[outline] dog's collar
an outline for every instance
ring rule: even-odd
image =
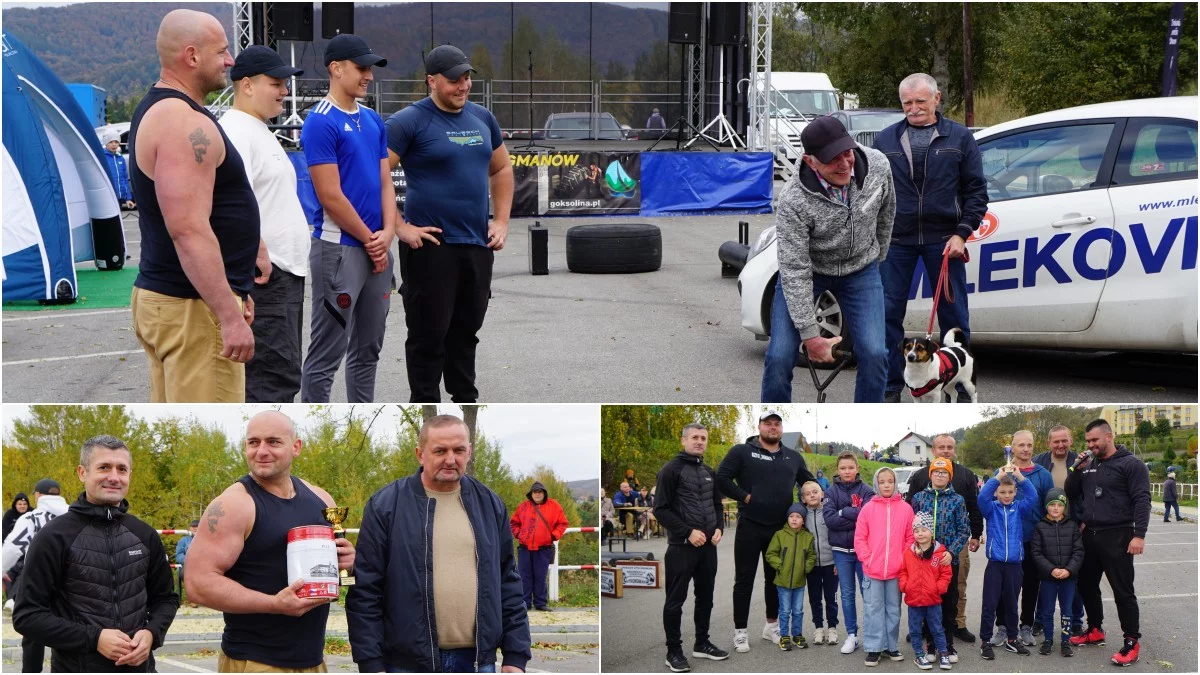
[[[911,395],[915,398],[923,396],[929,393],[938,385],[946,382],[953,378],[957,374],[958,370],[957,364],[952,361],[947,354],[939,349],[935,354],[938,358],[938,377],[932,379],[919,388],[910,388]]]

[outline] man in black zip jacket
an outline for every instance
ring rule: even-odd
[[[25,569],[19,581],[13,617],[14,630],[52,648],[51,672],[155,672],[152,650],[162,645],[179,603],[165,549],[155,529],[128,514],[127,495],[132,463],[131,453],[121,440],[104,434],[84,441],[77,473],[86,490],[66,512],[48,523],[28,547]]]
[[[944,458],[951,461],[953,470],[951,485],[956,493],[963,496],[970,526],[970,540],[959,555],[958,598],[954,638],[969,643],[975,643],[975,636],[967,629],[965,619],[967,579],[970,567],[970,554],[978,550],[981,536],[984,528],[983,519],[978,507],[978,478],[969,468],[954,461],[956,454],[956,442],[952,435],[940,434],[934,437],[931,451],[935,458]],[[929,486],[929,468],[924,466],[910,476],[905,500],[911,505],[914,496]]]
[[[937,311],[941,335],[951,328],[960,328],[969,341],[970,335],[966,272],[967,253],[964,244],[979,227],[987,211],[989,200],[980,151],[970,130],[936,112],[941,100],[937,80],[925,73],[913,73],[899,84],[899,98],[906,118],[878,132],[874,149],[884,153],[890,164],[896,196],[895,217],[887,257],[879,264],[885,299],[885,343],[890,350],[884,402],[899,402],[905,386],[903,375],[905,362],[898,347],[904,338],[904,319],[917,261],[922,260],[932,283],[937,281],[944,255],[949,257],[947,269],[953,302],[943,297]],[[959,384],[958,401],[970,400]]]
[[[466,424],[459,417],[440,415],[426,420],[419,433],[416,454],[422,466],[414,475],[391,482],[373,494],[364,510],[355,559],[356,582],[347,596],[346,609],[352,655],[361,672],[495,672],[496,650],[504,652],[501,672],[523,672],[531,656],[531,637],[507,510],[500,496],[464,473],[472,452]]]
[[[766,562],[766,551],[774,534],[786,521],[788,509],[794,501],[793,486],[799,487],[808,481],[816,481],[800,454],[782,444],[782,417],[775,410],[767,410],[759,419],[758,436],[748,438],[745,443],[733,446],[722,461],[717,471],[717,480],[720,492],[738,503],[738,522],[734,545],[735,579],[733,589],[733,601],[735,628],[734,643],[735,651],[749,652],[749,642],[746,634],[752,591],[760,558],[763,562],[766,615],[763,638],[777,645],[780,638],[778,628],[778,596],[774,587],[775,570]]]
[[[681,434],[682,451],[662,468],[657,476],[654,514],[668,535],[668,549],[665,556],[666,600],[662,611],[667,649],[666,665],[674,672],[687,672],[691,668],[682,651],[681,619],[689,583],[694,580],[695,594],[694,622],[695,626],[694,657],[723,661],[729,654],[715,646],[709,639],[709,626],[718,561],[716,547],[722,539],[723,508],[714,473],[703,461],[707,443],[707,429],[699,423],[685,425]]]
[[[1102,645],[1106,642],[1102,624],[1104,616],[1100,585],[1100,575],[1106,576],[1112,589],[1123,636],[1123,646],[1110,660],[1116,665],[1129,667],[1139,659],[1140,613],[1134,585],[1134,557],[1143,553],[1151,506],[1149,475],[1145,464],[1125,448],[1114,443],[1111,427],[1105,419],[1097,419],[1087,425],[1085,436],[1088,451],[1082,455],[1067,477],[1065,490],[1069,499],[1080,507],[1072,512],[1082,522],[1085,557],[1078,579],[1078,591],[1083,597],[1088,626],[1085,633],[1071,638],[1072,645]]]

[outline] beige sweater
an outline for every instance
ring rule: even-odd
[[[461,487],[451,492],[426,491],[429,497],[436,500],[433,539],[433,584],[436,626],[441,650],[475,647],[477,597],[477,559],[473,529],[461,501]]]

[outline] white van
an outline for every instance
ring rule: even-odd
[[[838,93],[827,74],[818,72],[785,72],[771,72],[771,84],[772,90],[770,114],[776,147],[783,147],[791,160],[798,161],[802,151],[800,133],[809,120],[815,117],[829,114],[840,110]]]

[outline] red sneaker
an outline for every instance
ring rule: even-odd
[[[1112,663],[1119,666],[1130,666],[1139,660],[1140,645],[1137,639],[1126,637],[1122,647],[1111,659]]]
[[[1080,635],[1070,637],[1070,643],[1075,646],[1092,645],[1101,646],[1105,644],[1105,633],[1098,628],[1093,627],[1089,627],[1089,629]]]

